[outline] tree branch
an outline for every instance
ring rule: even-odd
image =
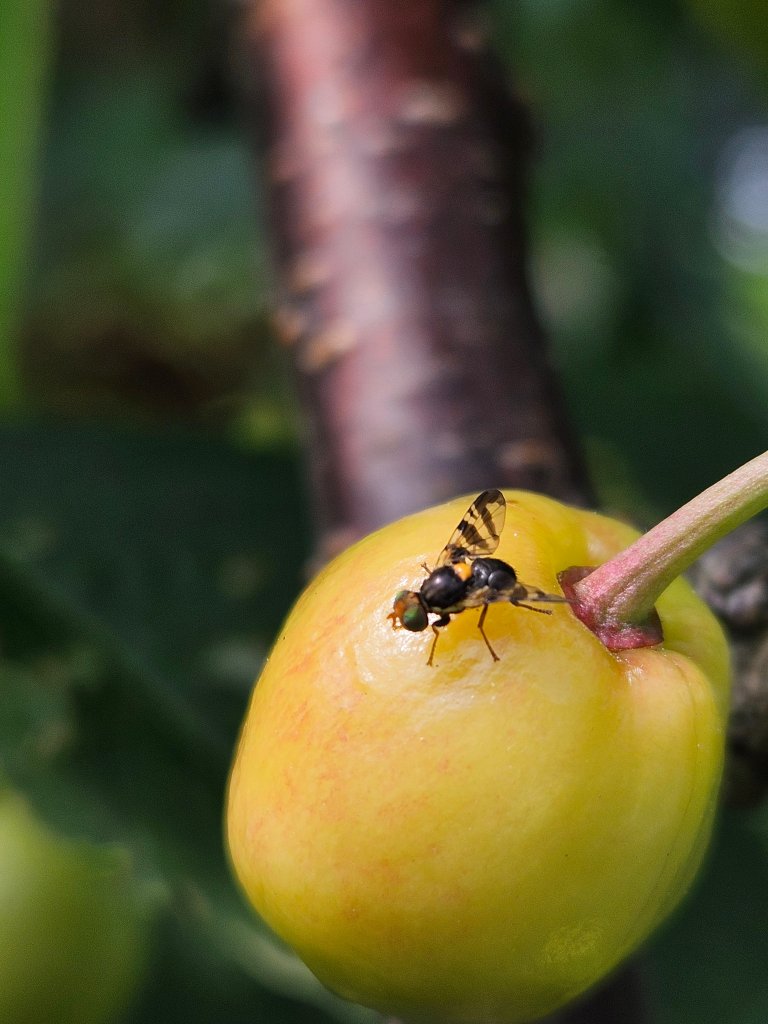
[[[317,508],[328,551],[413,509],[491,484],[527,487],[581,501],[588,491],[545,357],[526,282],[522,179],[530,135],[524,111],[509,95],[464,4],[416,0],[265,0],[252,8],[251,31],[260,46],[273,121],[267,164],[281,298],[277,317],[281,337],[294,356],[305,417]]]

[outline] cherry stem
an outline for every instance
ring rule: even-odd
[[[682,574],[707,549],[729,532],[768,506],[768,451],[742,466],[694,498],[645,534],[623,551],[573,585],[572,591],[578,602],[595,621],[622,624],[641,623],[651,615],[656,601],[673,580]]]

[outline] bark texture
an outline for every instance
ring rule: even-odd
[[[768,522],[763,518],[748,522],[728,536],[703,556],[695,568],[693,582],[702,597],[716,613],[727,630],[733,659],[734,682],[729,730],[729,745],[725,784],[725,801],[734,806],[752,806],[764,800],[768,789]]]
[[[528,119],[499,76],[469,5],[439,0],[265,0],[251,7],[250,33],[259,53],[272,116],[267,169],[280,289],[277,323],[282,341],[292,350],[305,416],[316,509],[328,552],[400,515],[461,493],[499,485],[530,487],[568,500],[584,500],[587,489],[545,357],[526,282],[523,177],[529,145]]]

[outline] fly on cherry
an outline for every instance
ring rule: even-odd
[[[452,616],[471,608],[481,608],[478,624],[479,631],[494,661],[499,660],[483,628],[489,604],[505,602],[543,614],[551,614],[551,610],[535,607],[527,602],[567,602],[564,597],[548,593],[520,582],[513,567],[500,559],[490,557],[497,548],[505,520],[506,502],[501,490],[491,489],[482,492],[472,503],[438,557],[434,570],[424,566],[427,575],[418,591],[402,590],[396,594],[392,611],[388,616],[394,629],[402,628],[418,633],[431,626],[434,636],[427,663],[432,665],[440,628],[447,626]],[[437,616],[430,623],[429,615]]]

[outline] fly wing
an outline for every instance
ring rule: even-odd
[[[469,590],[453,608],[446,608],[444,611],[454,614],[464,610],[492,604],[507,602],[516,605],[526,602],[543,603],[569,603],[565,597],[545,592],[538,588],[516,582],[513,586],[502,588],[497,588],[482,586]]]
[[[525,601],[530,601],[540,603],[570,603],[567,598],[561,595],[548,593],[536,587],[527,585],[518,581],[512,589],[499,599],[503,600],[505,599],[515,604]]]
[[[482,492],[471,505],[451,536],[447,544],[437,559],[436,566],[465,562],[473,558],[490,555],[496,550],[505,519],[506,504],[504,496],[499,489],[490,489]]]

